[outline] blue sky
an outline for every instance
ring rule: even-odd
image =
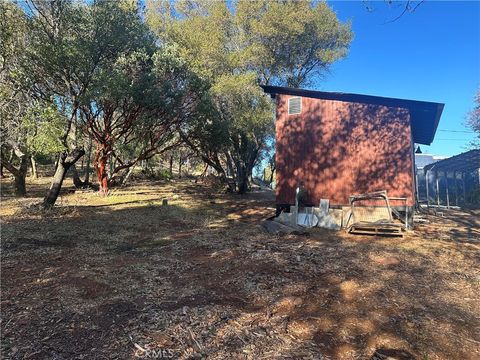
[[[327,1],[342,21],[351,20],[355,36],[348,55],[345,59],[335,63],[327,76],[313,85],[317,90],[348,92],[446,103],[434,141],[431,146],[421,146],[423,152],[446,156],[450,156],[468,150],[468,144],[474,135],[463,131],[469,131],[464,125],[466,113],[473,107],[473,97],[476,90],[480,85],[480,2],[441,2],[427,1],[423,3],[412,13],[407,13],[394,22],[388,22],[401,13],[397,3],[390,6],[385,2],[368,2],[373,11],[366,10],[365,2]],[[441,130],[455,130],[455,132]]]

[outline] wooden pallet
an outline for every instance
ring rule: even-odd
[[[401,224],[389,223],[385,223],[363,222],[359,222],[352,224],[349,228],[349,233],[359,234],[376,235],[398,236],[403,237],[402,228]]]

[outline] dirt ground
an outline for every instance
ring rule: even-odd
[[[273,236],[264,232],[259,223],[274,213],[272,192],[257,192],[242,196],[216,194],[210,188],[188,180],[170,183],[145,183],[113,192],[108,198],[100,198],[93,192],[70,192],[68,183],[56,209],[44,213],[31,206],[41,200],[48,178],[29,185],[31,197],[19,200],[8,197],[8,180],[2,180],[1,229],[1,353],[3,359],[134,359],[138,358],[229,359],[480,359],[480,212],[450,212],[428,217],[428,222],[402,238],[369,237],[317,229],[306,235]],[[162,199],[168,199],[169,206],[162,206]]]

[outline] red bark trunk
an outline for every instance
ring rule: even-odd
[[[108,180],[107,175],[105,170],[106,168],[107,161],[106,157],[102,157],[100,164],[99,171],[99,186],[100,184],[99,192],[101,196],[107,196],[108,194]]]
[[[108,196],[108,179],[106,171],[105,172],[108,159],[108,157],[104,155],[104,149],[97,147],[94,164],[95,169],[99,186],[99,196]]]

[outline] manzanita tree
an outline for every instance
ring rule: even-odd
[[[111,79],[112,68],[121,58],[138,51],[153,51],[154,42],[138,14],[136,6],[130,1],[96,1],[92,3],[63,0],[55,1],[44,1],[30,0],[27,4],[29,20],[29,46],[26,53],[25,69],[32,78],[33,92],[40,97],[52,99],[52,104],[59,106],[65,115],[64,131],[60,139],[64,148],[59,156],[55,173],[49,192],[44,200],[44,207],[50,207],[55,203],[67,171],[84,153],[83,149],[76,146],[76,142],[69,136],[72,130],[80,121],[80,113],[83,106],[92,105],[94,113],[103,109],[95,108],[96,99],[100,96],[99,91],[105,88],[103,82]]]
[[[94,96],[88,96],[90,102],[80,105],[81,117],[85,130],[93,140],[96,146],[94,163],[101,194],[106,196],[110,184],[137,163],[169,150],[178,144],[178,138],[175,131],[187,117],[196,103],[196,99],[201,90],[196,87],[196,78],[190,76],[174,47],[165,45],[153,53],[138,51],[118,59],[109,72],[105,73]]]

